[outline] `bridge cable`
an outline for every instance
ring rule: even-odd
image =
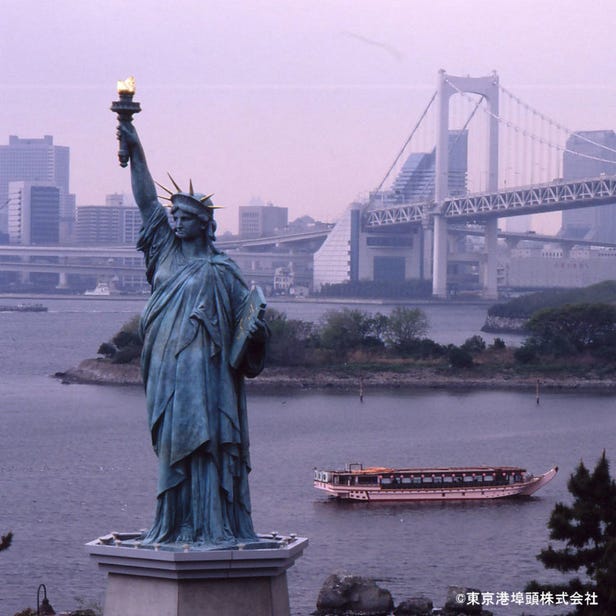
[[[605,150],[616,154],[616,149],[601,143],[595,141],[577,132],[571,130],[554,120],[544,114],[526,103],[502,86],[499,84],[499,89],[505,94],[511,98],[520,105],[527,108],[544,121],[571,136],[575,136],[581,140]],[[616,162],[607,160],[606,162]]]
[[[378,193],[402,156],[405,150],[415,134],[428,112],[437,95],[437,91],[435,91],[408,138],[406,140],[397,156],[380,183],[373,193]]]
[[[485,100],[485,96],[480,94],[479,100],[475,101],[470,97],[467,98],[475,105],[462,128],[458,133],[455,140],[448,147],[448,155],[452,153],[461,138],[463,133],[467,130],[468,126],[475,115],[481,104]],[[424,190],[424,193],[431,194],[435,187],[436,177],[436,168],[435,172],[432,176],[427,187],[427,190]]]
[[[548,143],[542,138],[520,127],[512,125],[512,123],[501,116],[483,107],[484,112],[501,123],[513,128],[524,136],[538,142],[554,148],[562,152],[566,152],[578,157],[616,165],[616,161],[574,151],[562,145],[554,143]],[[453,87],[458,93],[467,98],[470,98],[467,93],[462,90],[448,80],[447,83]],[[579,133],[574,133],[554,122],[554,125],[570,133],[580,137]],[[533,108],[529,106],[525,106],[527,110],[534,112]],[[616,152],[607,146],[600,146],[606,149]],[[596,143],[591,140],[586,140],[592,143]],[[520,102],[524,107],[524,104],[521,100]],[[549,120],[547,117],[540,114],[542,116]],[[506,90],[505,94],[509,94]]]

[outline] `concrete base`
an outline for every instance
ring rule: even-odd
[[[174,546],[144,547],[134,539],[136,535],[115,535],[89,542],[86,547],[89,553],[108,574],[104,610],[105,616],[289,616],[290,611],[286,575],[286,571],[302,553],[308,542],[305,538],[290,537],[264,538],[265,548],[258,547],[227,549],[210,549],[188,546]]]

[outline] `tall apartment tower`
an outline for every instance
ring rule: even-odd
[[[58,187],[48,182],[13,181],[8,184],[8,228],[9,240],[10,244],[29,245],[53,245],[59,243],[60,217],[60,191]]]
[[[570,136],[566,145],[567,150],[563,156],[563,177],[567,180],[572,180],[598,177],[603,174],[608,175],[616,175],[616,133],[612,130],[597,130],[595,131],[580,131]],[[609,242],[616,242],[616,206],[610,205],[600,206],[563,211],[562,216],[562,226],[560,234],[567,237]],[[575,152],[586,156],[576,156]]]
[[[70,152],[69,147],[54,145],[52,136],[47,135],[42,138],[20,138],[11,134],[8,145],[0,145],[0,232],[7,233],[8,229],[8,212],[5,206],[8,202],[9,196],[9,183],[14,181],[37,182],[43,182],[57,187],[60,195],[60,241],[64,242],[70,240],[75,211],[75,197],[69,193],[69,168]]]

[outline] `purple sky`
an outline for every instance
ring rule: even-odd
[[[53,134],[55,143],[71,147],[71,188],[80,204],[103,203],[106,193],[130,191],[128,172],[117,165],[114,115],[107,109],[115,96],[115,81],[134,74],[143,111],[136,119],[154,177],[164,181],[168,170],[182,186],[192,177],[196,190],[215,193],[215,200],[226,208],[216,213],[222,230],[236,230],[237,208],[255,197],[289,208],[290,219],[306,213],[334,222],[348,203],[377,186],[436,87],[438,68],[453,74],[485,75],[496,69],[502,85],[536,108],[573,130],[616,128],[613,29],[616,18],[616,4],[610,0],[583,2],[576,0],[357,0],[321,1],[197,0],[157,1],[5,0],[0,7],[0,143],[7,143],[9,133],[25,138]]]

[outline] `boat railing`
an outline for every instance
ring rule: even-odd
[[[363,469],[363,464],[361,463],[348,463],[345,465],[345,469],[347,472],[351,472],[362,471]]]

